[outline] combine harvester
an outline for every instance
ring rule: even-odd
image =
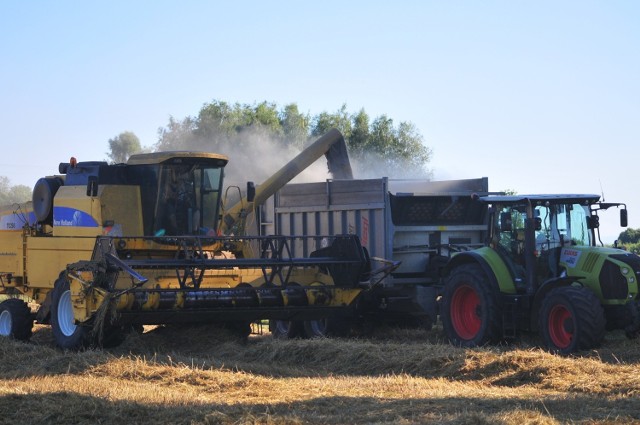
[[[104,162],[72,162],[60,164],[58,175],[40,179],[35,186],[32,203],[14,206],[2,213],[0,221],[0,285],[4,300],[0,305],[0,334],[22,340],[30,339],[34,320],[51,325],[57,346],[68,349],[120,343],[128,330],[147,324],[189,323],[224,323],[245,336],[249,334],[251,322],[262,319],[313,320],[339,316],[349,310],[371,280],[369,260],[356,235],[337,236],[323,241],[304,257],[293,257],[288,238],[237,236],[247,215],[255,204],[270,196],[323,154],[327,157],[330,170],[336,178],[352,178],[344,138],[334,129],[315,142],[256,190],[249,184],[248,197],[226,212],[221,211],[223,171],[228,159],[222,155],[199,152],[167,152],[133,155],[126,164],[110,165]],[[38,307],[33,313],[28,302]]]

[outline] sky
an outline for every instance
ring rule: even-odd
[[[0,122],[2,126],[0,173],[15,183],[32,187],[39,177],[57,173],[57,165],[73,156],[81,160],[105,160],[109,140],[124,131],[133,131],[145,146],[156,144],[160,127],[167,125],[170,115],[177,119],[196,115],[204,104],[216,100],[249,105],[265,101],[281,106],[295,102],[304,113],[336,112],[344,103],[352,113],[364,108],[372,118],[386,113],[396,123],[407,120],[415,125],[434,154],[430,164],[435,180],[488,177],[491,191],[510,189],[521,193],[598,193],[609,202],[625,202],[629,210],[629,227],[640,228],[640,196],[634,163],[640,156],[640,2],[634,1],[374,1],[164,1],[6,1],[0,2]],[[616,210],[601,216],[602,242],[611,243],[621,231]]]

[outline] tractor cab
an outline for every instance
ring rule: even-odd
[[[599,222],[598,211],[605,210],[613,206],[624,207],[620,212],[621,225],[626,226],[627,211],[624,204],[607,204],[598,202],[599,195],[533,195],[511,196],[489,196],[480,198],[481,202],[491,205],[490,212],[489,244],[502,258],[512,275],[517,288],[533,291],[546,280],[556,278],[567,273],[567,265],[572,266],[579,257],[578,247],[595,247],[599,236],[598,230]]]

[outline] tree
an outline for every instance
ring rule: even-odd
[[[370,139],[369,118],[363,107],[352,119],[353,124],[351,136],[349,140],[349,146],[352,153],[359,156],[363,155],[367,151]]]
[[[216,100],[202,106],[196,117],[188,117],[181,121],[171,117],[168,126],[159,129],[159,140],[155,147],[159,150],[179,150],[184,149],[213,151],[229,155],[231,159],[227,175],[235,174],[245,181],[248,177],[246,172],[261,168],[260,176],[251,177],[259,181],[284,164],[277,162],[285,157],[294,157],[291,148],[299,152],[309,138],[318,138],[333,128],[340,130],[346,140],[356,175],[360,177],[429,177],[429,172],[426,167],[431,158],[431,151],[424,143],[423,137],[412,122],[401,122],[396,126],[391,118],[385,115],[377,117],[372,122],[363,108],[355,114],[350,114],[345,103],[334,113],[323,112],[312,117],[301,114],[296,103],[288,104],[280,111],[275,103],[263,102],[252,105],[246,104],[230,104],[223,101]],[[238,158],[242,159],[241,169],[234,171]],[[246,164],[253,164],[249,169]]]
[[[311,131],[311,135],[314,139],[323,135],[333,128],[337,128],[343,135],[346,140],[350,138],[352,129],[351,124],[352,120],[351,116],[347,111],[347,107],[344,103],[341,108],[334,113],[322,112],[314,118],[314,125]]]
[[[623,244],[636,244],[640,242],[640,229],[627,228],[619,234],[618,241]]]
[[[628,251],[636,254],[640,254],[640,229],[627,228],[622,232],[620,234],[617,241],[620,247]]]
[[[137,136],[133,132],[125,131],[108,141],[110,151],[106,153],[112,163],[125,163],[132,154],[143,152],[143,149]]]
[[[297,104],[293,103],[285,106],[283,110],[280,114],[280,121],[284,134],[284,140],[285,144],[301,149],[303,147],[309,136],[309,116],[300,113]]]
[[[32,197],[32,191],[27,185],[11,185],[9,177],[4,176],[0,176],[0,206],[5,206],[29,201]]]
[[[275,136],[281,138],[284,133],[278,111],[276,105],[273,103],[262,102],[253,109],[254,116],[249,125],[255,125],[265,130],[266,134],[268,134],[272,137]]]
[[[373,176],[384,175],[394,177],[429,177],[429,171],[425,168],[431,157],[431,150],[424,145],[423,138],[412,123],[401,122],[396,129],[392,119],[385,115],[381,115],[372,122],[368,136],[365,140],[359,135],[355,141],[356,145],[353,152],[355,159],[366,165],[367,169],[358,171]],[[361,129],[364,118],[362,111],[356,118],[361,121],[358,125]],[[350,148],[353,144],[351,138],[348,142]]]
[[[168,125],[158,129],[158,141],[154,147],[156,151],[184,150],[188,149],[195,144],[194,139],[196,138],[195,133],[195,129],[197,128],[195,120],[191,117],[187,117],[181,121],[176,120],[173,116],[170,116]]]

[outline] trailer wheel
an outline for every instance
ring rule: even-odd
[[[307,337],[312,338],[337,337],[344,337],[348,336],[351,330],[351,325],[350,321],[340,318],[327,318],[325,319],[305,321],[304,324],[304,329]]]
[[[589,289],[582,287],[567,286],[554,289],[547,294],[542,303],[539,318],[539,327],[544,344],[552,352],[562,354],[569,354],[577,351],[596,347],[601,344],[605,334],[605,320],[604,311],[597,296]]]
[[[65,277],[60,277],[55,283],[52,293],[51,314],[51,322],[52,330],[56,344],[63,349],[78,350],[89,345],[91,329],[86,326],[76,325],[74,322],[74,317],[71,299],[71,293],[69,283]]]
[[[0,336],[9,337],[17,340],[26,341],[32,336],[33,318],[31,314],[31,310],[25,302],[19,299],[8,299],[0,303]]]
[[[452,344],[464,347],[473,347],[498,342],[501,336],[502,325],[498,302],[498,294],[490,285],[485,273],[478,265],[469,264],[460,266],[454,269],[445,285],[443,294],[441,318],[444,330]]]
[[[304,327],[304,323],[300,321],[274,320],[269,320],[269,329],[273,337],[277,339],[292,339],[299,338],[305,335]]]

